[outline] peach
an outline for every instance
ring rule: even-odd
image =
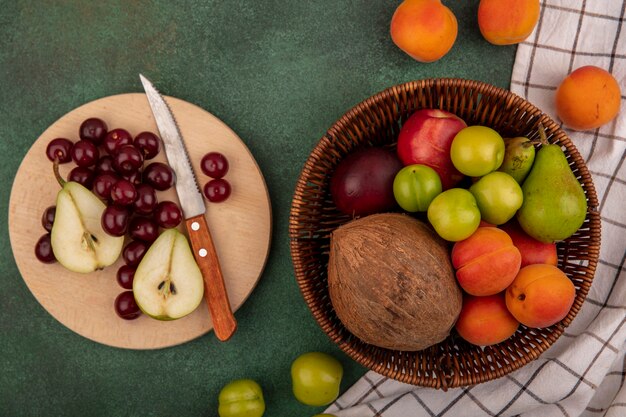
[[[575,299],[576,290],[571,280],[558,268],[552,265],[540,264],[534,264],[522,268],[517,276],[506,292],[506,305],[513,316],[524,325],[534,328],[542,328],[551,326],[566,317]]]
[[[390,33],[393,41],[399,48],[418,61],[426,63],[436,61],[445,55],[452,47],[456,39],[458,30],[457,21],[454,14],[438,0],[405,0],[396,10],[391,20]]]
[[[564,79],[557,89],[555,97],[557,114],[566,126],[576,130],[585,130],[598,128],[612,120],[619,113],[621,96],[620,87],[614,77],[608,72],[601,68],[594,66],[584,66],[575,70]]]
[[[500,227],[511,237],[513,244],[517,247],[521,254],[521,268],[533,264],[548,264],[556,266],[558,262],[556,243],[543,243],[531,237],[523,231],[517,222],[513,221],[506,224]]]
[[[462,309],[455,325],[457,331],[462,338],[475,345],[486,346],[499,343],[507,339],[514,334],[520,324],[511,314],[508,310],[502,293],[489,296],[479,297],[464,295]]]
[[[452,113],[437,109],[422,109],[416,111],[404,122],[398,137],[397,152],[400,159],[404,165],[421,164],[428,166],[435,170],[439,176],[444,190],[451,188],[463,179],[464,175],[455,168],[450,157],[450,149],[452,141],[458,132],[467,126],[464,120]]]
[[[469,294],[477,296],[484,296],[491,295],[501,292],[509,286],[519,271],[521,262],[521,255],[506,232],[494,227],[480,227],[468,238],[454,244],[452,251],[452,263],[456,270],[456,276],[460,286]]]
[[[538,21],[540,9],[540,0],[481,0],[478,9],[478,22],[480,30],[484,38],[489,42],[495,45],[508,45],[520,43],[530,35]]]

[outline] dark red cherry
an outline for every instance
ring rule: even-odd
[[[71,153],[72,158],[75,163],[80,167],[90,167],[94,165],[98,162],[99,156],[99,152],[97,146],[93,143],[89,141],[85,140],[80,140],[73,145]]]
[[[101,174],[107,173],[112,174],[116,174],[116,172],[113,166],[113,160],[112,156],[108,155],[104,155],[102,156],[101,156],[96,164],[96,173]]]
[[[72,169],[68,175],[68,181],[72,181],[77,182],[84,186],[86,188],[91,189],[95,175],[94,171],[88,168],[84,167],[77,166]]]
[[[101,143],[107,133],[107,127],[106,123],[102,120],[98,118],[89,118],[82,122],[79,129],[79,137],[83,140],[87,140],[97,145]]]
[[[146,215],[151,214],[158,203],[158,202],[155,190],[150,185],[144,184],[136,185],[136,189],[138,196],[134,203],[134,208],[136,213]]]
[[[111,190],[113,186],[119,179],[118,177],[110,173],[105,173],[96,176],[93,182],[92,191],[100,198],[107,201],[111,198]]]
[[[132,289],[133,287],[134,273],[135,275],[136,268],[128,265],[122,265],[118,270],[116,276],[117,281],[119,285],[123,288],[128,289]]]
[[[159,235],[159,227],[157,223],[153,220],[148,218],[142,217],[136,217],[131,220],[129,227],[129,233],[131,237],[136,240],[139,240],[150,243],[157,239]]]
[[[132,291],[125,291],[118,295],[115,300],[114,305],[115,310],[117,315],[121,318],[125,320],[132,320],[138,318],[142,313],[135,300],[134,295]]]
[[[137,192],[134,185],[129,181],[124,179],[120,179],[113,184],[111,188],[110,196],[112,201],[116,204],[122,206],[127,206],[133,204],[137,197]]]
[[[70,140],[63,138],[56,138],[49,142],[46,149],[46,155],[49,160],[53,162],[58,159],[60,164],[68,163],[72,160],[71,153],[72,148],[73,144]]]
[[[113,129],[107,133],[102,143],[104,147],[109,154],[114,156],[121,147],[132,144],[132,137],[129,132],[123,129]]]
[[[129,175],[138,171],[143,164],[143,155],[134,145],[126,145],[119,148],[113,159],[113,165],[116,171],[122,175]]]
[[[160,149],[160,140],[154,133],[146,131],[140,133],[135,137],[134,142],[135,147],[141,151],[146,161],[153,158],[159,153]]]
[[[154,162],[145,167],[143,174],[144,182],[150,185],[158,191],[163,191],[169,189],[175,182],[175,175],[173,170],[166,164],[158,162]]]
[[[110,235],[118,237],[123,236],[126,234],[128,227],[130,213],[127,208],[115,205],[107,206],[102,214],[101,223],[103,230]]]
[[[229,167],[228,161],[224,155],[218,152],[210,152],[203,157],[201,161],[201,169],[205,175],[217,179],[224,177],[228,171]]]
[[[209,201],[216,203],[223,202],[229,197],[231,193],[231,189],[230,185],[228,181],[222,178],[209,181],[203,188],[204,194]]]
[[[123,250],[122,256],[127,265],[132,266],[137,266],[149,248],[149,244],[145,242],[139,241],[131,241]]]
[[[51,206],[47,208],[46,208],[42,216],[42,225],[46,231],[50,232],[52,229],[55,217],[56,211],[56,206]]]
[[[52,250],[51,241],[51,237],[50,233],[45,233],[37,242],[35,246],[35,254],[38,260],[44,263],[53,263],[57,261]]]
[[[182,213],[180,209],[176,203],[169,201],[163,201],[157,205],[154,211],[154,218],[158,225],[164,228],[172,228],[178,226],[182,220]]]

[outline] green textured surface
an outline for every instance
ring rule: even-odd
[[[398,1],[226,1],[207,0],[168,2],[93,1],[0,1],[0,284],[0,416],[96,416],[215,416],[218,390],[232,378],[255,378],[264,388],[268,416],[308,416],[323,409],[300,405],[291,395],[289,367],[296,355],[316,349],[334,354],[346,369],[342,392],[366,371],[338,350],[315,323],[297,288],[289,255],[288,222],[290,203],[297,176],[308,154],[329,126],[353,105],[388,86],[416,79],[442,76],[472,78],[508,88],[516,47],[494,47],[481,38],[475,16],[478,1],[447,1],[459,20],[459,36],[451,52],[437,63],[419,64],[397,49],[388,36],[389,22]],[[267,180],[273,207],[274,231],[271,254],[259,285],[236,315],[240,329],[229,343],[219,343],[212,333],[184,345],[156,351],[129,351],[102,346],[75,334],[53,319],[36,301],[20,277],[11,252],[7,228],[7,212],[11,183],[20,162],[34,140],[60,116],[91,100],[115,94],[141,91],[137,73],[146,74],[164,93],[192,102],[215,114],[234,129],[253,152]]]

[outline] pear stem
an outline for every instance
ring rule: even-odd
[[[61,176],[59,170],[59,159],[57,158],[56,157],[53,163],[53,171],[56,179],[62,188],[63,188],[66,183],[66,182]]]
[[[538,132],[540,137],[540,141],[542,145],[547,146],[545,145],[549,145],[545,131],[544,127],[543,127],[542,123],[539,123],[538,126]]]

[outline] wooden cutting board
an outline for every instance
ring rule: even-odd
[[[161,322],[143,315],[136,320],[128,321],[120,319],[114,311],[114,298],[124,290],[116,282],[116,271],[124,263],[121,258],[113,265],[101,271],[85,274],[70,272],[58,264],[43,264],[34,256],[34,248],[38,239],[46,232],[41,225],[41,217],[46,207],[53,205],[60,188],[53,175],[52,164],[45,155],[46,146],[55,137],[64,137],[77,142],[79,125],[88,117],[98,117],[105,121],[110,129],[123,127],[134,136],[142,131],[158,131],[145,95],[136,93],[106,97],[81,106],[62,117],[45,131],[30,148],[19,168],[12,188],[9,206],[9,231],[12,250],[23,279],[39,303],[61,323],[82,336],[106,345],[132,349],[154,349],[176,345],[204,335],[213,328],[205,301],[193,313],[177,321]],[[211,203],[205,199],[207,210],[206,216],[220,261],[232,309],[236,311],[251,294],[263,270],[269,251],[271,236],[271,206],[264,178],[254,158],[242,140],[226,125],[216,117],[201,108],[176,98],[166,97],[180,127],[200,187],[210,180],[199,168],[202,155],[212,151],[221,152],[227,157],[230,167],[225,177],[232,185],[232,195],[223,203]],[[169,200],[179,202],[173,189],[157,193],[159,201]],[[65,177],[74,164],[61,165],[61,173]],[[167,162],[163,150],[161,152],[153,161]]]

